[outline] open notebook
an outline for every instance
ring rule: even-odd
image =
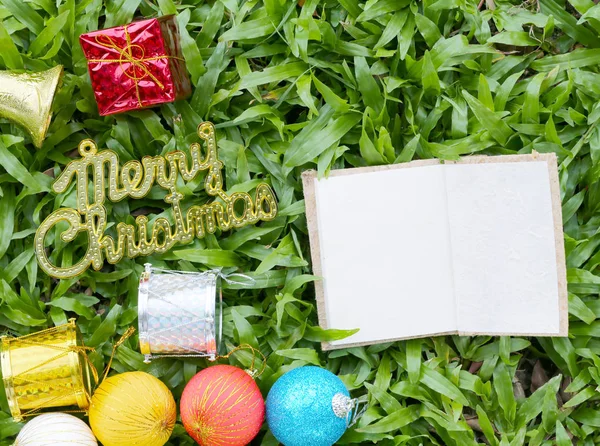
[[[314,273],[323,279],[316,284],[319,323],[324,328],[349,329],[360,328],[359,332],[343,340],[323,344],[324,349],[372,344],[410,338],[449,334],[476,335],[566,336],[568,329],[566,277],[559,187],[555,154],[468,157],[443,164],[434,159],[381,167],[335,170],[326,178],[318,179],[315,171],[304,172],[303,178]]]

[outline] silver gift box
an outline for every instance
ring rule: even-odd
[[[145,363],[156,357],[181,357],[185,356],[206,357],[212,360],[216,359],[221,339],[222,309],[222,296],[218,285],[219,271],[209,271],[201,273],[165,270],[146,264],[139,283],[138,314],[140,349],[145,356]]]

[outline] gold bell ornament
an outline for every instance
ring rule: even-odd
[[[51,120],[51,107],[56,90],[63,74],[63,66],[59,65],[46,71],[17,73],[13,71],[0,71],[0,117],[8,119],[23,127],[31,136],[34,144],[37,148],[41,147]]]
[[[45,409],[70,406],[79,408],[71,412],[86,412],[90,404],[92,384],[92,377],[97,383],[97,373],[86,353],[94,349],[85,346],[74,319],[70,319],[67,324],[62,325],[20,337],[3,336],[0,340],[0,357],[4,386],[10,410],[15,421],[22,421],[24,417],[37,415]]]

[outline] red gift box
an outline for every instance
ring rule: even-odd
[[[175,17],[172,15],[130,23],[132,24],[87,33],[80,36],[80,43],[88,63],[88,68],[100,115],[108,115],[152,106],[185,98],[191,95],[191,85],[187,73],[179,42],[179,36]]]

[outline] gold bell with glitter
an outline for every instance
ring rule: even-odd
[[[8,119],[23,127],[31,135],[34,145],[39,149],[42,145],[51,120],[51,112],[54,95],[63,75],[63,66],[60,65],[45,71],[37,72],[28,72],[0,71],[0,117]]]
[[[46,409],[62,407],[73,407],[72,412],[86,412],[90,403],[93,378],[97,383],[97,373],[86,354],[94,349],[85,346],[74,319],[70,319],[66,324],[20,337],[3,336],[0,340],[0,357],[4,386],[10,410],[15,421],[19,421],[28,416],[35,416]],[[70,411],[61,409],[62,413]]]

